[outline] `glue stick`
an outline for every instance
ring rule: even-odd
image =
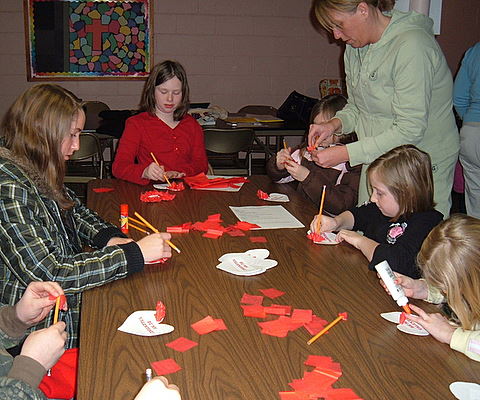
[[[128,204],[120,204],[120,228],[122,232],[128,234]]]
[[[395,283],[395,276],[391,268],[386,260],[385,260],[374,266],[386,286],[392,297],[397,303],[400,306],[404,308],[405,312],[411,313],[410,309],[408,305],[408,300],[404,292],[403,288]]]

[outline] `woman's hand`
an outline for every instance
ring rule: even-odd
[[[428,296],[428,286],[425,280],[413,279],[409,277],[396,272],[394,272],[395,278],[395,284],[399,285],[404,291],[406,296],[410,298],[426,300]],[[390,294],[384,282],[380,278],[380,283],[389,295]]]
[[[309,128],[308,141],[308,146],[318,146],[322,142],[331,136],[336,132],[341,129],[341,122],[338,118],[334,118],[330,120],[319,124],[311,124]]]
[[[48,328],[32,332],[27,338],[22,346],[21,355],[29,357],[37,361],[47,370],[54,366],[65,350],[64,346],[67,339],[67,334],[65,331],[66,322],[60,321]]]
[[[439,313],[429,314],[424,311],[420,308],[414,305],[410,305],[411,309],[419,315],[405,314],[407,319],[417,323],[430,333],[433,337],[442,343],[450,344],[453,334],[457,327],[451,325],[445,317]]]
[[[285,164],[290,160],[292,160],[290,151],[290,147],[289,149],[281,149],[276,155],[276,163],[277,169],[281,170],[285,169]]]
[[[163,376],[157,376],[145,384],[137,395],[134,400],[181,400],[181,398],[178,387],[173,384],[169,384],[167,379]]]
[[[298,181],[302,182],[307,178],[310,173],[309,169],[299,164],[292,160],[288,160],[285,164],[285,168],[294,179]]]
[[[44,282],[38,281],[36,282],[32,282],[28,285],[26,290],[22,297],[15,306],[15,312],[20,321],[29,326],[35,325],[46,317],[56,303],[56,297],[64,294],[63,290],[57,282]],[[50,301],[50,295],[54,298]]]
[[[167,244],[166,240],[170,239],[171,235],[168,233],[155,233],[147,236],[137,241],[138,246],[139,246],[143,256],[145,262],[155,261],[162,258],[170,258],[172,254],[170,246]]]
[[[349,160],[348,150],[346,146],[334,146],[319,150],[314,150],[311,152],[312,156],[312,160],[321,167],[326,168],[330,168],[335,166],[341,163]]]
[[[165,171],[164,167],[158,165],[154,162],[152,162],[148,167],[147,166],[143,172],[142,177],[142,178],[157,181],[164,181],[165,179],[164,177]]]
[[[329,232],[337,230],[338,226],[337,225],[337,221],[333,218],[325,215],[321,215],[320,218],[321,218],[320,223],[320,229],[317,233]],[[317,232],[316,227],[317,221],[319,217],[317,214],[312,221],[310,225],[310,231],[313,232]]]

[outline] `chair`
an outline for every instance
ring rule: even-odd
[[[274,107],[266,105],[248,105],[243,107],[238,110],[238,113],[250,114],[259,115],[268,115],[277,116],[277,114],[278,110]]]
[[[212,166],[214,174],[231,176],[240,175],[251,175],[251,150],[254,137],[254,130],[249,128],[241,129],[228,129],[206,128],[204,130],[205,146],[209,162]],[[246,152],[245,159],[240,159],[239,152]]]
[[[110,153],[110,162],[112,162],[114,157],[115,148],[114,147],[114,141],[115,137],[111,135],[97,132],[97,130],[100,126],[102,120],[99,114],[103,111],[111,109],[106,103],[99,101],[86,101],[83,106],[86,116],[84,131],[95,134],[98,138],[101,145],[102,151],[109,147]]]
[[[319,83],[319,91],[322,98],[328,95],[335,94],[342,94],[346,95],[347,91],[346,90],[346,85],[345,80],[339,79],[322,79]]]
[[[67,163],[67,172],[64,181],[66,183],[86,183],[93,179],[99,178],[102,179],[104,167],[103,154],[99,139],[94,133],[82,132],[79,137],[80,141],[80,148],[72,155]]]

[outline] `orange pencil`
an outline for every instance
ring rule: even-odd
[[[148,235],[151,233],[146,230],[141,228],[131,223],[129,224],[129,228],[132,228],[144,233]]]
[[[132,217],[128,217],[129,220],[134,222],[141,226],[147,226],[144,223]]]
[[[323,189],[322,194],[320,205],[316,223],[316,232],[318,232],[320,231],[321,223],[321,217],[322,215],[324,202],[326,189],[326,185],[323,185]]]
[[[287,143],[285,139],[283,139],[283,145],[285,150],[288,150],[288,146]]]
[[[157,233],[159,233],[158,229],[157,229],[153,226],[144,218],[137,212],[134,212],[134,215],[138,218],[149,228],[154,232]],[[179,253],[181,252],[179,248],[174,245],[170,240],[165,240],[168,245],[172,248]]]
[[[338,323],[339,321],[348,319],[347,318],[347,314],[346,312],[338,314],[338,317],[329,324],[318,333],[310,339],[307,343],[309,345],[316,341],[319,337],[326,333],[329,329]]]
[[[168,185],[171,186],[171,183],[165,173],[164,176],[164,177]]]
[[[158,161],[152,151],[151,153],[150,153],[155,163],[159,166],[160,166],[159,162]]]
[[[56,303],[55,307],[54,318],[53,324],[56,324],[58,322],[59,310],[61,297],[59,295],[56,299]]]

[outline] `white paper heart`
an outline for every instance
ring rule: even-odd
[[[421,336],[426,336],[430,334],[420,325],[414,322],[409,320],[405,320],[404,324],[399,324],[401,312],[390,312],[388,313],[381,313],[380,316],[390,322],[397,324],[397,329],[405,333]]]
[[[450,390],[457,399],[462,400],[476,400],[480,399],[480,385],[476,383],[464,382],[454,382],[449,385]]]
[[[270,193],[268,197],[264,200],[275,202],[288,202],[290,201],[288,196],[284,194],[278,193]]]
[[[320,241],[314,241],[312,242],[316,244],[327,245],[336,245],[340,243],[337,240],[337,236],[335,233],[331,232],[325,232],[320,235],[324,239]],[[311,232],[310,229],[307,233],[308,236]]]
[[[276,266],[279,262],[265,258],[269,256],[269,251],[266,249],[253,249],[247,251],[244,253],[228,253],[223,255],[218,259],[221,263],[216,266],[217,268],[235,275],[250,276],[259,274],[264,272],[268,269]]]
[[[153,187],[158,190],[168,190],[168,185],[169,187],[168,183],[164,183],[160,184],[154,184]]]
[[[235,275],[242,276],[247,276],[256,275],[265,272],[266,270],[265,268],[261,268],[251,267],[245,264],[239,264],[228,262],[222,262],[216,266],[217,268]]]
[[[156,321],[155,316],[155,311],[151,310],[143,310],[141,311],[137,311],[129,315],[123,323],[118,329],[120,331],[132,334],[143,336],[154,336],[166,334],[171,332],[174,330],[173,326],[166,324],[162,324]]]

